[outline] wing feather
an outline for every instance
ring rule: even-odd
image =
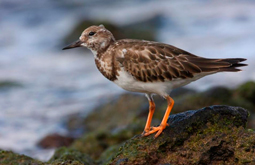
[[[183,50],[170,45],[154,42],[132,40],[125,43],[125,54],[117,55],[117,60],[121,66],[135,78],[140,81],[148,82],[147,81],[153,82],[156,81],[167,81],[178,78],[192,78],[196,74],[203,72],[205,72],[209,74],[221,71],[238,71],[238,69],[230,66],[241,66],[238,62],[244,61],[244,59],[208,59],[197,56]]]

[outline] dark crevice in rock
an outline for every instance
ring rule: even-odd
[[[234,153],[233,148],[231,149],[229,145],[225,141],[221,141],[219,145],[211,147],[209,151],[202,154],[201,160],[200,160],[198,164],[202,164],[215,163],[223,161],[223,162],[230,161],[232,159],[234,159]]]

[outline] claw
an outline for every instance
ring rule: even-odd
[[[157,138],[163,131],[166,127],[167,126],[169,126],[169,124],[165,124],[167,125],[161,125],[157,127],[151,127],[150,131],[146,132],[144,131],[142,134],[142,136],[149,136],[149,135],[154,133],[157,132],[155,136],[153,137]]]
[[[148,131],[143,131],[141,135],[143,137],[147,136],[145,135],[150,131],[146,132]]]

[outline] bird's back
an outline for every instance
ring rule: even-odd
[[[170,81],[174,79],[188,79],[193,77],[198,74],[205,75],[225,71],[233,71],[231,72],[240,71],[239,67],[247,65],[246,64],[239,63],[246,60],[241,58],[221,59],[209,59],[197,56],[176,47],[162,43],[140,40],[123,39],[118,41],[113,45],[112,50],[114,50],[114,58],[116,63],[127,72],[133,76],[137,81],[150,82],[160,81],[162,82],[166,81]]]

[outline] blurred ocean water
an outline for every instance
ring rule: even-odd
[[[99,103],[125,91],[105,79],[97,70],[94,64],[92,54],[84,49],[68,51],[61,51],[63,38],[82,19],[109,21],[121,27],[147,19],[160,14],[160,18],[157,31],[158,41],[174,45],[198,55],[210,58],[223,58],[238,57],[247,58],[249,66],[239,73],[223,73],[209,76],[189,85],[189,87],[201,90],[217,85],[222,85],[233,87],[248,80],[255,80],[255,74],[254,70],[255,62],[255,2],[250,0],[238,1],[204,1],[200,0],[190,1],[147,1],[143,0],[137,1],[133,0],[129,1],[77,0],[72,1],[28,0],[21,1],[17,0],[1,0],[0,8],[0,81],[11,81],[21,83],[22,87],[0,90],[0,148],[9,149],[44,160],[49,158],[54,150],[42,150],[36,147],[36,142],[48,133],[57,132],[61,134],[67,133],[62,124],[66,117],[71,114],[80,113],[86,115]]]

